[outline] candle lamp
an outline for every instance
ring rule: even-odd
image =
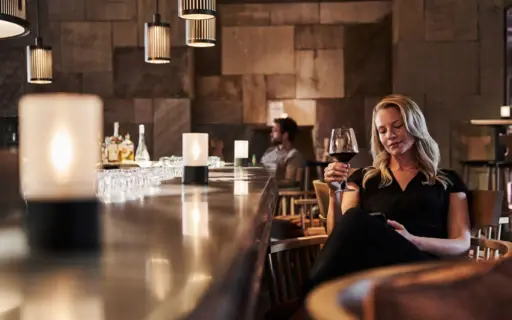
[[[23,97],[19,102],[20,164],[20,191],[26,202],[26,225],[29,244],[32,250],[49,252],[62,251],[94,251],[100,249],[100,228],[99,205],[96,195],[96,165],[101,160],[97,148],[97,135],[103,131],[103,104],[99,97],[92,95],[66,94],[31,94]]]
[[[184,133],[182,137],[183,164],[184,164],[182,179],[182,184],[189,184],[204,185],[208,184],[208,134],[202,133]]]
[[[501,106],[500,109],[500,114],[501,118],[505,118],[506,119],[510,118],[510,106]]]
[[[236,140],[234,143],[234,162],[235,166],[240,167],[244,167],[248,165],[249,161],[249,142],[245,140]]]

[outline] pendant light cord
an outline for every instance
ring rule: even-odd
[[[36,33],[36,37],[39,38],[40,36],[40,27],[39,10],[39,0],[37,0],[36,3]]]

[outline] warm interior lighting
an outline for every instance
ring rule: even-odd
[[[50,46],[43,46],[41,38],[36,38],[36,44],[27,46],[27,82],[34,84],[48,84],[52,83],[53,74],[52,49]]]
[[[61,199],[84,198],[95,197],[96,191],[96,165],[99,161],[99,152],[90,152],[97,149],[97,142],[96,137],[99,132],[103,132],[103,107],[101,99],[92,95],[64,94],[34,94],[23,97],[20,102],[19,110],[20,128],[20,175],[22,192],[27,199],[43,199],[50,198]]]
[[[201,20],[186,20],[186,45],[193,47],[211,47],[215,46],[216,42],[216,18]]]
[[[239,196],[241,196],[248,195],[249,191],[249,186],[248,175],[246,171],[244,169],[240,168],[235,168],[234,173],[234,195]]]
[[[235,152],[235,158],[248,158],[249,156],[249,141],[245,140],[235,140],[234,145],[234,150],[235,148],[234,154]]]
[[[170,290],[173,281],[170,260],[164,258],[156,257],[152,257],[147,260],[146,267],[146,280],[151,291],[153,295],[157,300],[162,301],[165,299]]]
[[[27,51],[26,55],[27,63],[27,79],[28,83],[39,84],[48,84],[52,82],[52,75],[53,71],[52,60],[52,48],[48,46],[43,45],[43,41],[40,35],[40,27],[39,16],[40,12],[39,5],[39,0],[36,0],[36,19],[37,17],[35,45],[31,45],[27,46]]]
[[[503,118],[510,118],[510,106],[501,106],[500,109],[500,116]]]
[[[26,201],[26,226],[29,244],[32,250],[47,252],[78,251],[94,251],[100,249],[100,222],[98,201],[96,197],[96,166],[100,159],[97,142],[97,134],[103,132],[103,103],[99,97],[92,95],[68,94],[31,94],[23,97],[19,102],[20,166],[20,184],[21,192]]]
[[[185,195],[185,191],[183,191],[182,198],[182,234],[188,236],[204,238],[209,238],[208,209],[208,203],[205,195],[207,191],[202,188],[196,187],[192,191],[192,195]]]
[[[20,37],[27,35],[30,32],[29,28],[29,24],[26,18],[26,0],[0,0],[0,38],[5,39]]]
[[[158,64],[162,64],[169,63],[171,59],[171,28],[169,23],[162,22],[159,12],[159,0],[156,0],[156,12],[153,17],[153,21],[145,24],[145,60],[147,63]]]
[[[207,184],[208,180],[208,147],[209,143],[208,138],[208,134],[202,133],[184,133],[182,136],[182,151],[184,168],[183,169],[182,182],[185,184]]]
[[[198,20],[211,19],[216,16],[216,0],[179,0],[178,5],[179,5],[178,12],[179,17],[184,19],[191,20]]]
[[[145,59],[146,63],[161,64],[169,63],[171,59],[171,32],[170,25],[167,23],[160,22],[160,18],[159,14],[155,14],[153,23],[145,23]]]
[[[183,133],[183,162],[185,166],[206,166],[208,162],[208,134],[200,133]]]

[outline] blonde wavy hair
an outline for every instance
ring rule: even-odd
[[[389,108],[395,108],[399,110],[407,131],[410,135],[414,137],[415,142],[412,148],[418,164],[418,168],[425,178],[424,184],[433,185],[437,182],[441,183],[445,189],[452,183],[446,175],[438,169],[440,158],[440,153],[438,145],[434,139],[429,134],[424,116],[418,105],[410,98],[402,95],[394,94],[384,98],[374,107],[372,119],[371,146],[371,152],[373,159],[373,166],[364,170],[363,187],[365,187],[368,180],[380,174],[381,179],[379,187],[384,187],[388,186],[392,183],[393,179],[387,168],[390,161],[390,154],[386,151],[379,138],[379,133],[375,122],[376,114],[381,110]]]

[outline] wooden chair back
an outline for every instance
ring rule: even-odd
[[[504,191],[488,190],[472,190],[468,199],[468,206],[471,222],[472,229],[479,229],[490,226],[497,226],[499,223],[499,219],[502,213],[502,204],[504,196]]]
[[[468,205],[470,217],[470,222],[472,234],[478,238],[482,236],[486,238],[500,240],[501,236],[501,225],[498,223],[502,213],[502,204],[504,197],[504,192],[495,190],[472,190],[468,198]]]
[[[469,257],[474,260],[494,260],[503,259],[507,258],[512,257],[512,243],[507,241],[494,240],[479,238],[471,238],[471,245],[469,253]]]
[[[319,212],[323,217],[327,217],[328,210],[329,206],[329,189],[328,184],[324,182],[319,180],[314,180],[313,183],[314,188],[318,204]]]
[[[323,245],[327,239],[327,235],[314,236],[289,239],[274,242],[270,245],[266,263],[265,275],[269,289],[272,307],[278,306],[301,297],[304,284],[309,275],[310,270]]]
[[[326,182],[318,180],[314,180],[313,183],[317,201],[318,201],[318,205],[320,214],[324,217],[327,217],[327,214],[329,206],[329,188]],[[355,170],[356,172],[357,168],[350,168],[349,171],[349,177]]]

